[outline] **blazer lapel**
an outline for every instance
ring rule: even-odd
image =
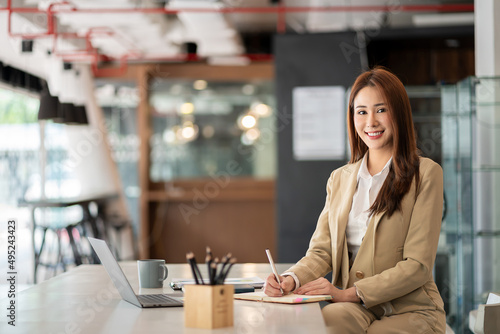
[[[374,232],[375,232],[382,217],[384,216],[385,212],[384,210],[384,212],[375,214],[371,219],[372,219],[373,228]],[[375,233],[374,234],[375,236]]]
[[[384,212],[375,214],[371,219],[370,226],[367,228],[372,228],[372,232],[371,232],[373,237],[372,242],[373,243],[371,248],[372,252],[371,256],[372,260],[375,256],[374,252],[376,243],[376,230],[381,220],[385,213],[385,210]],[[372,261],[372,272],[374,272],[374,261]]]
[[[357,187],[357,176],[359,169],[361,165],[361,160],[353,164],[346,167],[343,171],[342,177],[338,191],[345,192],[342,196],[342,201],[339,207],[339,212],[337,220],[338,224],[337,233],[337,245],[340,245],[343,240],[345,236],[345,232],[348,220],[349,213],[352,206],[353,197]]]

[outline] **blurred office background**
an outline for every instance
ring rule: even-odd
[[[4,246],[8,235],[4,222],[16,219],[20,284],[29,286],[80,264],[95,262],[84,236],[91,235],[107,238],[120,261],[151,257],[181,263],[187,250],[202,253],[206,245],[221,254],[229,250],[242,262],[266,262],[263,248],[270,248],[279,262],[296,262],[304,253],[324,202],[326,180],[332,170],[346,163],[349,157],[345,120],[345,107],[350,85],[362,70],[374,65],[388,66],[404,83],[410,98],[421,153],[442,165],[445,177],[445,207],[434,275],[446,306],[448,324],[458,333],[468,333],[468,314],[493,291],[500,291],[499,237],[500,229],[498,212],[500,119],[500,5],[499,1],[442,0],[398,1],[328,0],[236,0],[60,1],[0,0],[0,242]],[[7,268],[7,257],[1,257],[0,268]]]

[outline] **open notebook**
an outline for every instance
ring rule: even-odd
[[[255,292],[235,294],[234,299],[246,300],[267,302],[278,303],[292,304],[307,303],[332,300],[332,296],[328,295],[306,295],[290,294],[280,297],[273,297],[267,296],[264,292],[260,291],[261,292]]]

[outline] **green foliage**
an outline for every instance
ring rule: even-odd
[[[39,107],[39,100],[36,98],[16,92],[1,88],[0,89],[0,124],[16,124],[37,123],[37,115]]]

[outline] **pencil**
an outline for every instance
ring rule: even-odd
[[[217,268],[217,263],[213,262],[211,263],[210,274],[210,284],[212,285],[216,285],[217,283],[215,279]]]
[[[207,254],[205,259],[206,265],[207,263],[207,268],[209,276],[209,281],[212,286],[213,284],[213,280],[214,278],[212,274],[212,263],[213,263],[211,255]]]
[[[222,267],[221,272],[223,272],[226,267],[232,256],[232,253],[229,253],[223,257],[222,260]]]
[[[199,281],[201,282],[202,283],[199,283],[204,285],[205,283],[202,276],[198,266],[195,258],[194,253],[191,252],[193,255],[192,259],[193,265],[195,269],[195,270],[199,277]]]
[[[226,268],[225,271],[220,273],[221,278],[220,276],[219,284],[224,284],[225,279],[226,279],[229,272],[232,266],[236,263],[237,259],[235,258],[231,258],[229,262],[229,264]]]
[[[219,281],[222,279],[222,275],[224,270],[228,263],[228,262],[232,255],[231,253],[226,254],[228,255],[223,256],[221,264],[221,269],[218,276],[216,278],[216,284],[223,284]]]
[[[196,284],[200,284],[199,283],[195,266],[193,259],[194,259],[194,255],[192,252],[188,252],[186,255],[186,258],[191,268],[194,279]]]

